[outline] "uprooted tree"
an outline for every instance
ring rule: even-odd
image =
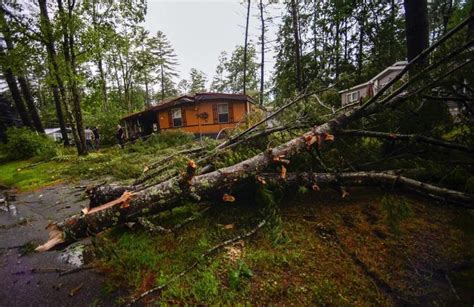
[[[346,186],[359,185],[386,185],[407,189],[437,200],[473,208],[474,195],[419,180],[428,177],[423,175],[444,163],[438,159],[426,159],[426,155],[438,151],[449,158],[453,157],[452,153],[462,161],[470,161],[474,147],[472,136],[468,135],[459,142],[440,139],[440,133],[435,131],[440,121],[433,113],[433,105],[438,106],[450,99],[461,99],[466,113],[462,120],[472,123],[472,102],[474,94],[466,82],[467,71],[472,68],[473,42],[472,38],[462,45],[447,52],[445,47],[453,40],[459,40],[465,28],[472,21],[473,15],[462,22],[417,56],[393,79],[368,100],[339,108],[328,107],[318,96],[328,89],[316,91],[305,91],[269,116],[211,149],[202,147],[186,149],[172,156],[151,163],[142,176],[132,184],[126,185],[115,183],[102,185],[88,189],[91,202],[90,208],[66,219],[49,225],[50,237],[49,241],[38,247],[37,251],[44,251],[64,243],[70,243],[105,230],[116,225],[131,221],[179,206],[186,200],[198,202],[204,199],[232,201],[239,195],[231,195],[236,188],[250,184],[271,185],[303,185],[319,191],[320,186],[330,186],[340,191],[343,198],[348,196]],[[219,160],[233,150],[238,150],[239,146],[253,146],[261,153],[242,159],[239,163],[218,164]],[[312,103],[315,109],[327,112],[316,116],[308,116],[307,110],[293,108],[301,102]],[[294,116],[280,121],[278,126],[262,127],[270,120],[292,111]],[[173,169],[171,161],[178,156],[188,159],[186,169]],[[403,155],[408,155],[408,160],[419,159],[421,168],[408,163],[388,163],[392,161],[401,161]],[[364,145],[367,139],[377,139],[377,155]],[[466,88],[461,94],[452,90],[452,84],[460,84]],[[343,154],[356,150],[359,159],[352,160]],[[274,136],[271,142],[255,141]],[[366,160],[361,159],[360,152],[365,150]],[[438,112],[447,111],[445,106],[439,108]],[[432,132],[426,133],[426,127],[432,127]],[[472,129],[463,129],[472,134]],[[379,127],[381,131],[372,130]]]

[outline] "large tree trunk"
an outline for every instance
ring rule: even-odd
[[[261,31],[261,56],[260,77],[260,105],[263,105],[264,99],[264,73],[265,51],[265,28],[264,9],[263,0],[260,0],[259,7],[260,11]]]
[[[8,86],[10,91],[16,108],[21,119],[23,124],[27,127],[33,128],[26,109],[13,73],[11,69],[6,65],[2,64],[3,73]],[[0,44],[0,54],[1,62],[5,62],[6,55],[4,51],[2,46]]]
[[[246,20],[245,37],[244,46],[243,73],[243,92],[244,96],[246,94],[247,76],[247,72],[248,58],[247,54],[248,50],[248,33],[249,27],[250,11],[251,1],[247,0],[247,11]]]
[[[301,61],[301,49],[299,29],[298,9],[298,5],[297,0],[291,0],[291,7],[292,23],[294,39],[295,64],[296,72],[296,87],[299,93],[303,90],[303,79]]]
[[[18,80],[29,111],[32,121],[37,132],[44,133],[44,128],[43,126],[36,107],[34,101],[32,94],[30,90],[29,85],[25,77],[23,76],[18,76]]]
[[[61,26],[63,34],[63,51],[66,67],[66,74],[68,81],[69,88],[72,94],[72,108],[73,122],[70,124],[75,124],[75,128],[77,135],[76,144],[75,144],[79,155],[87,155],[87,150],[83,124],[82,113],[80,105],[80,97],[77,85],[76,76],[77,76],[75,63],[74,40],[71,28],[72,11],[73,7],[68,0],[68,10],[67,15],[63,8],[62,0],[57,0],[58,10],[61,17]]]
[[[23,96],[26,102],[32,121],[33,122],[25,125],[34,127],[39,133],[44,133],[44,129],[43,127],[36,108],[32,96],[25,78],[21,74],[17,74],[18,81],[22,90]],[[0,5],[0,20],[1,30],[9,54],[14,52],[14,47],[9,26],[9,25],[5,17],[5,13],[2,7]],[[7,74],[13,74],[13,81],[15,81],[13,70],[10,66],[6,68],[10,70]],[[18,88],[12,90],[12,96],[16,96],[17,95]],[[24,114],[22,115],[23,110],[19,111],[20,115],[23,121],[24,117]],[[24,108],[23,102],[20,103],[23,105],[18,105],[20,109]],[[21,68],[17,67],[16,72],[21,71]],[[12,88],[10,86],[11,83],[7,81],[11,91]],[[14,97],[15,103],[17,105],[17,98]],[[14,82],[13,86],[16,87],[16,82]],[[9,75],[8,78],[12,78]],[[29,123],[29,117],[28,120]]]
[[[56,82],[57,83],[52,85],[53,90],[53,94],[55,97],[56,111],[62,110],[61,105],[64,107],[64,111],[70,122],[73,134],[74,140],[77,144],[79,140],[73,126],[73,122],[68,109],[67,102],[67,97],[63,82],[60,74],[56,51],[54,44],[54,38],[51,23],[49,19],[46,0],[38,0],[40,9],[40,18],[41,30],[45,36],[44,43],[47,50],[49,61],[52,67],[50,67],[50,73]],[[66,128],[65,125],[61,129],[61,133],[65,144],[69,144]],[[63,117],[61,113],[57,113],[58,119],[60,124]],[[60,99],[60,105],[57,105],[57,99]],[[58,95],[54,95],[56,90],[59,92]]]
[[[405,13],[407,48],[407,58],[409,62],[413,59],[425,49],[429,47],[429,28],[427,4],[427,0],[405,0],[404,3]]]

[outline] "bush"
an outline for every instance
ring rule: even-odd
[[[3,150],[8,160],[18,160],[31,158],[35,157],[41,160],[49,159],[56,156],[58,148],[54,141],[45,136],[32,131],[32,130],[25,128],[8,128],[6,133],[7,141],[5,145],[3,145]]]
[[[154,134],[147,139],[144,143],[151,145],[155,147],[162,148],[175,147],[175,146],[187,144],[193,141],[195,138],[194,134],[180,130],[173,130],[169,131],[164,131],[158,134]]]

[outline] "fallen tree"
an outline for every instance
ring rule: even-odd
[[[334,135],[350,124],[375,113],[385,107],[395,107],[408,98],[418,94],[424,89],[435,84],[452,73],[471,63],[472,59],[462,62],[428,84],[409,92],[405,91],[413,82],[422,79],[422,74],[433,69],[444,62],[439,61],[432,64],[388,96],[381,98],[383,93],[414,65],[425,58],[438,46],[468,23],[469,19],[461,23],[414,59],[394,78],[389,82],[375,95],[362,105],[343,110],[324,123],[316,126],[302,135],[236,164],[210,172],[197,175],[197,165],[190,159],[186,170],[182,174],[150,186],[104,186],[89,190],[93,206],[82,213],[70,217],[63,221],[48,225],[50,239],[45,244],[38,247],[37,251],[44,251],[63,243],[70,243],[119,224],[135,220],[142,216],[157,213],[178,206],[186,199],[198,200],[221,195],[225,201],[234,198],[224,193],[234,186],[250,178],[255,178],[271,166],[275,166],[281,170],[279,177],[283,179],[287,178],[285,165],[289,164],[292,158],[314,146],[320,151],[326,142],[334,140]],[[396,179],[406,187],[428,195],[456,202],[472,203],[473,196],[427,184],[399,176],[366,174],[359,173],[350,175],[336,174],[327,174],[319,178],[320,182],[326,181],[335,182],[334,178],[341,181],[346,175],[347,182],[385,182]],[[253,130],[249,128],[235,138],[216,147],[217,151],[238,141]],[[456,55],[460,54],[460,50],[455,50]],[[304,93],[298,97],[305,97]]]

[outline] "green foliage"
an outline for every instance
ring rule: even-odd
[[[44,160],[49,159],[57,155],[58,148],[54,141],[45,136],[32,131],[26,128],[8,128],[6,135],[7,137],[7,142],[2,147],[2,149],[6,154],[7,159],[12,160],[17,160],[33,158],[33,157],[38,160]]]
[[[265,186],[259,184],[256,191],[255,202],[258,204],[262,211],[262,213],[267,222],[267,228],[269,229],[270,237],[271,241],[275,244],[279,244],[287,242],[288,239],[286,234],[283,229],[283,224],[279,209],[279,202],[275,198],[274,192]]]
[[[219,281],[212,267],[201,271],[197,278],[197,280],[194,285],[191,291],[197,300],[202,302],[207,301],[212,301],[212,299],[218,295],[219,291]]]
[[[195,137],[194,134],[180,130],[174,130],[170,131],[165,131],[158,134],[154,134],[143,143],[149,146],[153,146],[156,148],[161,148],[176,147],[176,146],[188,144],[194,141]]]
[[[399,235],[400,233],[400,223],[406,219],[412,217],[413,213],[411,206],[405,198],[401,197],[395,197],[390,195],[388,196],[384,196],[381,201],[382,209],[386,215],[386,222],[393,233]]]
[[[242,283],[247,280],[251,278],[253,275],[252,271],[248,267],[245,262],[240,259],[239,259],[237,263],[237,268],[234,269],[229,271],[229,284],[232,290],[238,290],[242,288]]]

